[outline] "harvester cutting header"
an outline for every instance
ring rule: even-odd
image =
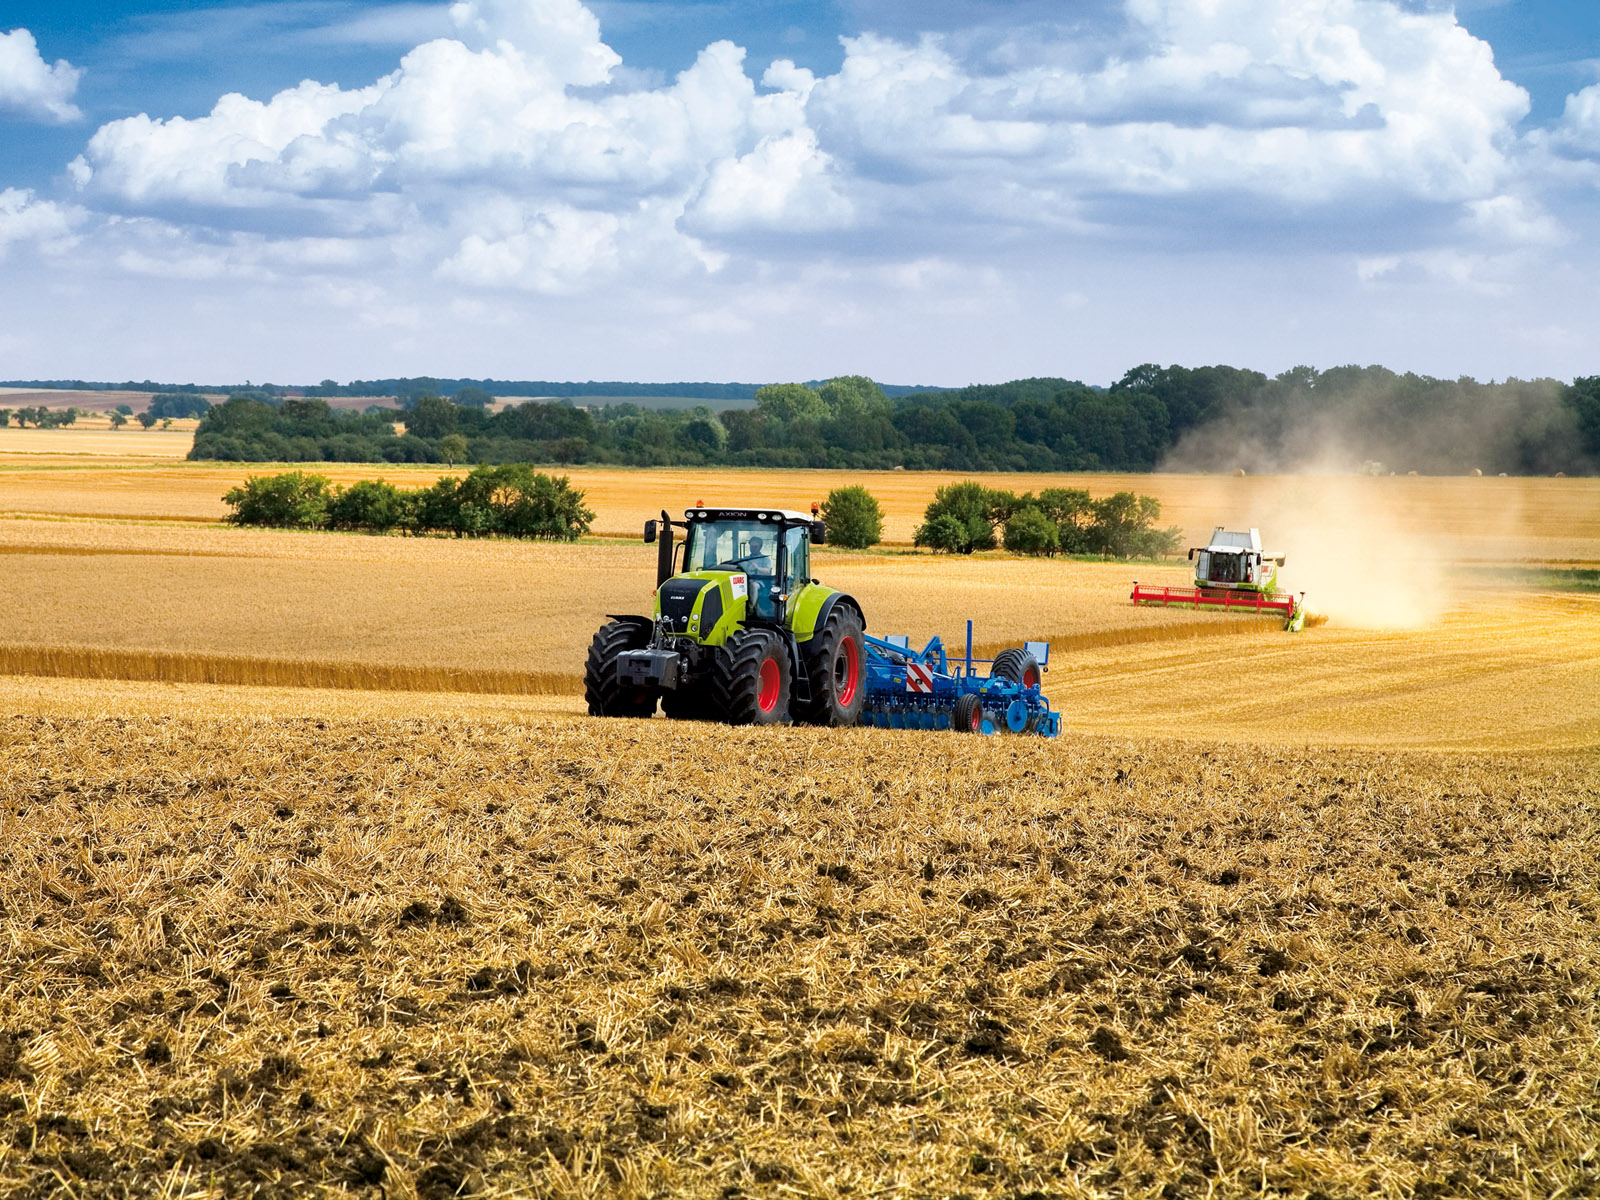
[[[695,508],[676,522],[665,513],[645,524],[644,541],[658,546],[657,583],[653,615],[613,615],[593,638],[585,670],[586,701],[591,715],[649,717],[659,704],[668,718],[721,720],[733,724],[771,724],[790,721],[837,727],[867,723],[897,728],[953,729],[986,733],[1002,728],[1054,736],[1060,720],[1040,691],[1048,647],[1036,642],[986,660],[972,657],[970,621],[964,661],[950,659],[937,637],[915,654],[906,638],[868,638],[864,613],[857,599],[810,577],[809,546],[823,542],[826,528],[816,515],[773,508]],[[973,664],[989,662],[989,674],[979,677]]]
[[[1259,529],[1232,531],[1216,526],[1206,547],[1190,547],[1187,558],[1196,565],[1193,589],[1141,586],[1136,581],[1131,597],[1133,603],[1245,612],[1282,613],[1286,630],[1301,630],[1305,619],[1303,596],[1278,595],[1278,570],[1286,561],[1286,554],[1264,552]]]

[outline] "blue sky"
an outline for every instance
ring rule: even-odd
[[[892,382],[968,383],[1047,373],[1107,383],[1140,362],[1232,362],[1269,370],[1370,361],[1454,378],[1599,373],[1600,10],[1584,0],[930,0],[913,6],[888,0],[469,0],[453,5],[306,0],[228,5],[0,2],[0,326],[0,377],[307,380],[416,374],[513,378],[784,379],[861,372]]]

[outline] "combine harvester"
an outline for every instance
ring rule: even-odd
[[[709,508],[699,504],[678,521],[666,514],[645,524],[644,541],[657,544],[657,586],[650,614],[616,614],[594,635],[584,673],[587,708],[595,716],[648,718],[660,707],[669,718],[761,725],[793,722],[829,726],[857,725],[989,733],[1004,729],[1055,737],[1061,724],[1039,688],[1049,647],[1042,642],[1000,652],[993,660],[974,659],[969,621],[965,660],[950,661],[937,637],[915,654],[906,638],[868,638],[863,610],[855,598],[811,578],[809,548],[825,540],[824,524],[812,514],[769,508]],[[989,673],[979,677],[974,664],[988,661]]]
[[[1259,530],[1231,531],[1217,526],[1206,548],[1189,548],[1188,559],[1196,563],[1194,587],[1186,588],[1142,586],[1135,581],[1130,599],[1136,604],[1189,607],[1230,612],[1282,614],[1286,631],[1299,632],[1304,626],[1306,618],[1304,596],[1278,595],[1277,569],[1287,561],[1284,554],[1268,554],[1263,551]]]

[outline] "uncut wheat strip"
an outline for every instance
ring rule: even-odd
[[[508,695],[565,695],[581,693],[581,679],[560,672],[518,672],[331,662],[142,650],[117,650],[97,647],[0,645],[0,674],[133,681],[383,691],[450,692]]]

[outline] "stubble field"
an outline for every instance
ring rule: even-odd
[[[1128,484],[1195,508],[1174,518],[1203,535],[1208,490],[1248,485],[1256,501],[1316,493],[1403,543],[1433,528],[1437,545],[1389,613],[1332,591],[1343,616],[1293,638],[1270,623],[1129,606],[1130,578],[1181,582],[1182,568],[826,553],[816,573],[862,597],[872,630],[955,636],[971,615],[982,647],[1047,636],[1055,648],[1047,688],[1068,729],[1056,742],[873,731],[757,730],[584,718],[572,678],[597,621],[648,604],[654,553],[634,542],[559,547],[227,530],[210,525],[189,470],[104,463],[0,471],[0,743],[0,1194],[51,1196],[369,1195],[1578,1196],[1600,1191],[1599,943],[1600,643],[1593,593],[1521,591],[1460,569],[1519,545],[1518,562],[1566,565],[1600,562],[1600,494],[1592,481],[1278,481],[1149,477]],[[623,472],[589,478],[592,505],[627,530],[664,502],[748,498],[752,485],[796,505],[834,484],[802,473],[704,481]],[[891,523],[924,502],[935,481],[898,472]],[[1325,567],[1293,530],[1288,576]]]

